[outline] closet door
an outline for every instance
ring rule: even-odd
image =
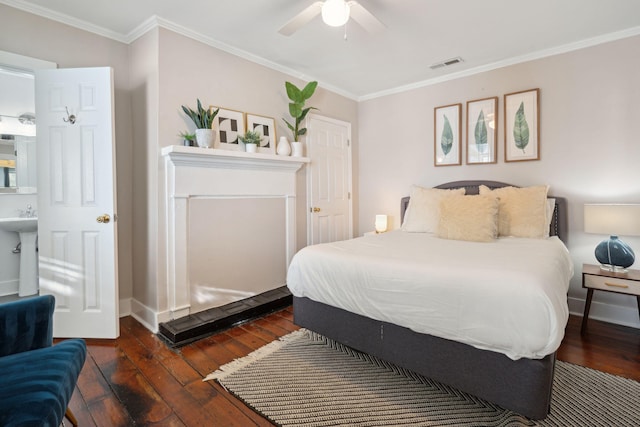
[[[351,152],[351,124],[346,122],[315,115],[310,115],[307,126],[307,154],[311,161],[309,165],[308,196],[308,244],[324,243],[349,239],[353,237],[352,210],[352,181]]]

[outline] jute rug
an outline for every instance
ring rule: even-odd
[[[225,365],[204,380],[214,379],[256,411],[278,425],[289,426],[510,426],[640,426],[640,383],[627,379],[559,361],[556,366],[551,414],[544,420],[535,422],[487,402],[351,349],[312,332],[301,329],[256,351],[248,356]]]

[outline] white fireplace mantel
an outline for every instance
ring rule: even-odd
[[[166,242],[167,284],[169,312],[172,319],[183,317],[190,314],[190,294],[188,260],[189,202],[195,198],[264,198],[282,197],[286,206],[285,224],[286,236],[286,259],[288,264],[296,250],[295,225],[296,172],[310,159],[302,157],[288,157],[269,154],[243,152],[183,146],[169,146],[162,149],[161,153],[164,158],[165,170]]]

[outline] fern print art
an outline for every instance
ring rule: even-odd
[[[529,128],[524,111],[524,102],[521,103],[515,115],[513,133],[515,146],[520,149],[525,153],[525,149],[529,142]]]

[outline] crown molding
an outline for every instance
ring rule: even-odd
[[[0,3],[21,10],[127,44],[131,43],[149,31],[159,27],[164,28],[244,59],[302,80],[317,80],[322,88],[355,101],[360,102],[413,90],[517,64],[573,51],[634,36],[640,35],[640,26],[595,37],[503,60],[434,78],[360,96],[307,75],[296,70],[281,65],[256,55],[234,47],[155,15],[149,18],[129,33],[125,35],[52,10],[44,7],[38,6],[23,0],[0,0]]]
[[[524,55],[514,57],[503,60],[434,78],[362,96],[356,100],[360,102],[373,99],[404,92],[449,81],[509,66],[544,58],[582,49],[634,36],[640,35],[640,26],[628,29],[559,46],[534,52]]]
[[[127,43],[131,43],[150,30],[157,27],[165,29],[192,39],[207,45],[265,67],[306,81],[319,80],[293,69],[281,65],[254,54],[232,46],[166,19],[154,15],[140,25],[126,36]],[[333,86],[322,81],[318,81],[321,87],[332,92],[353,100],[357,101],[358,96],[341,88]]]
[[[0,0],[0,3],[20,10],[58,22],[108,38],[124,43],[126,43],[126,39],[122,34],[87,22],[52,10],[44,7],[33,4],[23,0]]]

